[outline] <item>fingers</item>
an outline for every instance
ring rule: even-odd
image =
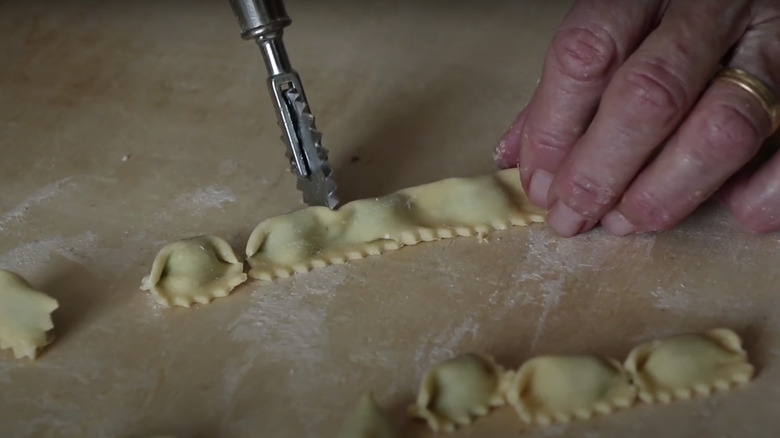
[[[753,158],[766,138],[772,133],[771,118],[759,99],[732,83],[714,81],[689,116],[656,159],[639,175],[626,192],[617,208],[602,219],[603,226],[612,233],[620,235],[637,232],[667,229],[683,219]],[[776,93],[780,90],[780,64],[774,61],[780,57],[780,46],[766,43],[780,40],[780,22],[765,20],[759,14],[741,39],[735,49],[729,65],[749,71],[764,82]],[[727,202],[738,217],[753,229],[772,228],[771,212],[780,202],[773,194],[777,184],[770,177],[780,178],[780,162],[761,170],[753,177],[736,182],[726,196]],[[758,214],[760,206],[765,207],[766,218]],[[775,7],[776,19],[780,20],[780,7]]]
[[[566,155],[582,134],[596,111],[600,97],[613,73],[641,40],[659,15],[663,0],[643,0],[628,2],[621,0],[580,0],[573,6],[554,38],[546,57],[540,83],[525,112],[523,123],[518,127],[517,122],[502,138],[501,161],[505,163],[519,160],[522,179],[532,201],[539,206],[547,206],[547,194],[553,175]]]
[[[688,215],[702,202],[707,199],[732,175],[753,157],[770,131],[770,121],[765,109],[754,97],[734,85],[715,81],[707,91],[689,117],[659,155],[637,178],[626,192],[617,208],[602,219],[603,227],[613,234],[622,235],[630,233],[668,229]]]
[[[762,232],[780,231],[780,152],[780,130],[774,137],[769,146],[774,148],[775,154],[753,173],[749,171],[737,177],[724,192],[721,198],[740,222],[753,231]],[[780,62],[776,62],[780,57],[780,6],[776,2],[773,6],[759,11],[754,21],[761,24],[751,28],[745,35],[739,47],[735,50],[732,62],[738,65],[749,66],[759,65],[766,67],[752,73],[769,86],[776,95],[780,97]]]
[[[707,2],[672,2],[659,25],[616,73],[604,93],[599,110],[589,128],[555,176],[549,197],[552,207],[547,219],[550,226],[561,235],[570,236],[581,232],[586,225],[600,219],[613,207],[652,154],[675,130],[696,101],[722,57],[743,33],[749,22],[750,12],[746,1],[715,0]],[[664,158],[666,168],[652,165],[643,174],[643,192],[637,192],[636,203],[625,212],[634,219],[635,210],[645,212],[653,206],[665,207],[648,221],[656,225],[666,225],[682,207],[672,206],[686,186],[669,187],[668,174],[676,175],[677,184],[698,164],[672,161],[686,153]],[[691,185],[685,197],[700,197],[706,193]],[[714,130],[713,126],[698,119],[695,130]],[[698,152],[706,141],[693,140]],[[655,184],[660,186],[651,193],[645,187]],[[741,133],[745,138],[734,139],[746,143],[748,134]],[[712,140],[710,145],[723,144]],[[690,133],[685,140],[692,141]]]
[[[780,154],[776,154],[762,167],[750,177],[739,179],[724,195],[723,200],[739,221],[748,228],[756,232],[771,232],[780,230]]]

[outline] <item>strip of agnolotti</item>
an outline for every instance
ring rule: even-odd
[[[633,349],[626,360],[625,365],[638,387],[640,399],[647,403],[659,402],[667,403],[675,399],[688,399],[696,395],[704,396],[716,391],[723,391],[749,382],[754,375],[754,366],[748,362],[747,354],[743,348],[740,337],[733,331],[723,328],[710,330],[701,334],[691,334],[681,335],[662,340],[657,340],[640,345]]]
[[[465,178],[451,178],[402,190],[383,197],[359,200],[347,203],[335,212],[325,207],[310,207],[263,221],[252,232],[247,245],[246,252],[251,269],[249,275],[253,278],[267,281],[314,269],[382,253],[422,242],[465,236],[483,235],[494,229],[506,229],[512,226],[523,226],[544,221],[544,211],[531,204],[522,188],[516,169],[508,169],[485,175]]]
[[[243,272],[244,266],[237,258],[233,250],[227,242],[220,238],[206,235],[190,238],[172,243],[162,248],[154,260],[151,273],[142,280],[141,290],[150,291],[157,302],[165,306],[175,305],[189,307],[194,303],[206,304],[215,298],[227,296],[234,288],[247,280],[247,275]]]
[[[33,288],[26,280],[16,273],[0,269],[0,348],[5,349],[11,348],[16,359],[26,357],[35,360],[38,350],[51,342],[52,337],[47,334],[53,327],[51,313],[58,308],[57,300]]]
[[[697,395],[703,396],[740,386],[752,380],[755,368],[749,362],[740,337],[730,329],[715,329],[699,334],[687,334],[641,344],[632,350],[624,363],[595,355],[552,355],[532,357],[522,364],[517,371],[506,370],[486,356],[476,353],[462,355],[436,365],[424,376],[416,403],[408,410],[412,416],[425,419],[433,431],[453,431],[456,426],[469,424],[473,416],[487,414],[489,406],[500,406],[505,399],[515,410],[521,422],[531,426],[543,426],[556,422],[563,423],[578,419],[589,419],[595,416],[638,405],[640,400],[646,403],[667,403],[675,399],[687,399]]]

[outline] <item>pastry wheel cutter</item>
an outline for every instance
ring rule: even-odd
[[[328,152],[321,144],[321,133],[316,130],[315,121],[310,109],[299,75],[292,67],[282,40],[284,28],[291,24],[291,20],[287,14],[282,0],[229,0],[241,28],[243,39],[256,41],[261,50],[268,73],[267,83],[282,131],[282,138],[288,149],[287,156],[290,161],[291,169],[298,177],[297,187],[302,192],[304,202],[309,205],[326,206],[334,210],[339,203],[336,193],[336,187],[328,161]]]

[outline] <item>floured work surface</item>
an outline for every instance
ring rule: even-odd
[[[370,390],[396,420],[404,420],[424,371],[434,364],[465,351],[482,351],[513,367],[534,355],[584,353],[623,357],[640,342],[722,326],[739,331],[757,368],[756,381],[747,387],[711,397],[617,412],[608,416],[539,430],[524,436],[771,436],[780,423],[774,411],[780,385],[778,237],[744,234],[723,211],[710,208],[675,231],[656,236],[614,239],[599,231],[572,240],[558,240],[539,225],[488,234],[486,244],[472,237],[422,245],[269,283],[248,282],[212,304],[185,309],[156,307],[152,297],[136,288],[161,247],[178,239],[207,233],[224,237],[239,253],[257,222],[300,207],[262,78],[266,74],[256,47],[240,39],[229,5],[198,0],[185,9],[167,0],[142,7],[121,3],[53,2],[43,15],[34,2],[10,1],[0,3],[0,58],[9,68],[0,69],[0,267],[18,272],[61,304],[53,316],[57,339],[35,362],[14,360],[9,352],[0,352],[0,436],[39,437],[174,435],[179,438],[269,436],[284,438],[334,436],[363,393]],[[564,12],[565,4],[528,1],[487,10],[475,3],[420,8],[418,3],[353,7],[352,3],[287,5],[295,23],[284,33],[287,46],[304,82],[347,200],[375,196],[448,177],[491,172],[490,147],[534,86],[544,47]],[[511,407],[504,406],[448,437],[514,436],[519,424]],[[409,436],[432,437],[424,422],[414,423]],[[473,60],[502,61],[491,70]]]

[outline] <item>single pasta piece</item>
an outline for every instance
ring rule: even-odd
[[[458,426],[470,424],[473,417],[486,415],[491,408],[506,404],[503,394],[504,378],[505,374],[503,368],[496,364],[492,358],[478,353],[467,353],[441,363],[430,369],[423,377],[416,403],[409,407],[409,415],[426,420],[432,431],[452,431]]]
[[[400,435],[396,427],[384,413],[378,407],[371,393],[366,393],[359,401],[353,412],[347,417],[338,436],[340,438],[398,438]]]
[[[38,349],[44,347],[54,339],[46,333],[53,328],[51,313],[58,308],[57,300],[43,293],[36,290],[23,278],[15,273],[0,269],[0,348],[5,349],[11,348],[16,359],[25,357],[35,359]]]
[[[464,236],[482,236],[490,230],[544,221],[544,211],[532,205],[523,190],[516,169],[509,169],[490,174],[467,178],[451,178],[428,184],[405,189],[383,197],[352,201],[334,212],[325,207],[310,207],[263,221],[253,231],[247,244],[246,253],[251,269],[248,275],[259,280],[270,280],[313,269],[381,253],[421,242]]]
[[[214,236],[199,236],[172,243],[161,249],[153,263],[151,274],[142,280],[141,289],[151,292],[157,303],[167,306],[174,305],[190,307],[192,303],[206,304],[215,298],[227,296],[234,288],[247,280],[247,276],[243,271],[243,263],[239,261],[229,244],[222,239]]]
[[[667,403],[675,399],[688,399],[695,395],[707,395],[714,391],[727,389],[747,383],[753,377],[754,367],[748,361],[739,336],[733,331],[726,329],[714,329],[701,334],[680,335],[663,340],[658,340],[639,345],[631,351],[625,363],[626,368],[638,386],[640,399],[648,403],[656,402]]]
[[[636,388],[631,384],[629,376],[617,360],[587,355],[572,355],[570,356],[541,356],[530,359],[511,375],[507,389],[507,400],[514,408],[522,421],[529,424],[547,425],[553,422],[568,422],[574,419],[587,419],[597,414],[607,414],[619,408],[624,408],[633,404],[636,398]]]

